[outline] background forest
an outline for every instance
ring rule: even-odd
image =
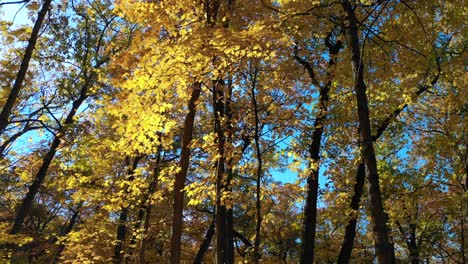
[[[467,263],[468,201],[467,74],[466,3],[462,0],[206,0],[0,0],[0,263],[326,263]]]

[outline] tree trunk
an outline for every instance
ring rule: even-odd
[[[113,263],[118,264],[120,264],[122,260],[123,256],[123,246],[125,241],[126,233],[126,225],[128,212],[128,208],[126,207],[122,209],[122,210],[119,217],[119,224],[117,230],[117,241],[115,247],[114,245],[114,250]]]
[[[349,221],[345,229],[345,233],[342,245],[340,251],[337,263],[340,264],[345,264],[349,263],[350,258],[354,243],[354,239],[356,234],[357,216],[358,210],[359,210],[360,200],[363,192],[365,180],[365,167],[364,163],[360,163],[358,167],[356,178],[356,182],[354,186],[354,191],[350,206],[356,212],[356,216],[353,216]]]
[[[34,199],[46,176],[50,165],[66,132],[67,126],[71,125],[74,121],[74,117],[78,109],[88,96],[88,91],[96,74],[92,73],[86,80],[81,89],[80,95],[77,100],[73,101],[72,108],[68,114],[64,123],[59,132],[55,135],[49,150],[43,159],[42,164],[33,182],[30,186],[27,193],[20,206],[17,212],[13,226],[9,234],[16,234],[20,232],[25,219],[28,216],[34,201]]]
[[[254,108],[255,124],[254,137],[256,157],[257,158],[256,179],[256,224],[255,233],[254,250],[253,254],[255,263],[258,263],[261,257],[259,250],[261,241],[261,226],[262,222],[261,205],[261,182],[263,171],[263,167],[262,153],[260,143],[260,138],[261,130],[259,116],[259,109],[256,96],[256,85],[257,69],[255,69],[253,74],[251,78],[252,80],[252,86],[251,91],[253,110]]]
[[[364,80],[364,72],[362,62],[360,45],[357,25],[359,24],[355,15],[354,10],[350,3],[347,1],[343,3],[344,9],[348,16],[348,44],[352,59],[352,63],[354,74],[354,87],[356,94],[356,99],[358,111],[361,151],[362,158],[364,162],[366,175],[368,182],[368,192],[370,203],[371,219],[377,258],[379,263],[384,264],[395,263],[395,257],[393,244],[389,241],[387,221],[383,206],[379,183],[379,177],[377,167],[377,162],[374,150],[369,117],[368,100],[367,101],[366,86]]]
[[[221,80],[215,80],[213,88],[213,111],[215,124],[214,128],[217,136],[216,141],[219,159],[217,159],[216,170],[216,212],[215,216],[216,228],[216,264],[232,264],[234,259],[232,210],[226,207],[226,203],[230,203],[223,194],[230,191],[230,183],[232,174],[230,162],[230,158],[226,157],[226,142],[230,137],[230,91],[226,94],[224,90],[225,83]],[[225,164],[228,163],[227,170]],[[230,85],[228,90],[231,90]]]
[[[420,262],[419,250],[417,245],[416,228],[416,224],[411,224],[409,225],[410,229],[410,239],[408,245],[410,251],[410,255],[412,260],[412,264],[419,264]]]
[[[356,215],[349,220],[347,225],[345,229],[345,233],[343,241],[338,259],[338,263],[349,263],[356,233],[356,228],[357,222]],[[361,162],[358,166],[356,177],[356,183],[354,187],[354,191],[350,206],[354,210],[359,210],[360,200],[363,192],[365,179],[365,170],[364,163]],[[372,140],[374,142],[378,140],[386,130],[392,121],[396,119],[401,112],[409,105],[405,104],[398,107],[386,117],[378,127],[375,134],[373,135]],[[439,71],[431,81],[429,84],[424,85],[420,86],[415,94],[415,98],[419,96],[437,83],[440,73],[440,68]]]
[[[143,236],[142,238],[140,251],[139,262],[141,264],[145,264],[146,245],[147,237],[146,237],[148,233],[150,223],[151,209],[151,205],[150,205],[146,207],[144,227]]]
[[[146,210],[145,206],[143,206],[139,209],[136,222],[133,227],[133,232],[130,241],[127,254],[126,254],[124,260],[125,258],[125,264],[132,263],[132,258],[133,252],[137,242],[137,233],[140,228],[145,216]]]
[[[230,205],[226,210],[226,255],[227,263],[234,263],[234,226],[233,207],[232,200],[228,200]],[[227,91],[225,103],[226,127],[225,131],[226,135],[226,143],[232,147],[232,130],[233,132],[232,123],[232,113],[231,109],[232,95],[232,80],[228,80],[227,87]],[[226,167],[227,177],[227,182],[224,187],[227,192],[232,192],[232,187],[233,169],[232,156],[227,156],[226,161],[227,169]]]
[[[123,244],[124,246],[127,230],[127,220],[129,212],[128,207],[124,207],[121,212],[119,218],[119,224],[117,230],[117,242],[115,246],[114,245],[114,250],[113,263],[118,264],[122,263],[123,255]],[[134,172],[137,167],[141,157],[135,157],[130,168],[128,170],[127,174],[129,177],[129,181],[134,181]],[[124,190],[128,188],[125,184]]]
[[[200,247],[194,260],[193,264],[202,264],[203,259],[206,254],[206,253],[208,250],[215,232],[215,220],[214,222],[213,220],[208,229],[204,239]]]
[[[216,170],[216,205],[215,216],[216,238],[216,264],[225,264],[225,258],[227,242],[226,236],[227,222],[226,223],[227,216],[226,208],[222,203],[222,196],[224,189],[224,185],[223,181],[226,181],[225,176],[225,152],[224,154],[225,136],[222,127],[221,120],[224,115],[224,105],[223,101],[224,99],[223,84],[219,85],[218,83],[223,81],[217,81],[213,87],[213,105],[215,125],[215,132],[217,136],[216,140],[219,158],[217,159]]]
[[[336,62],[335,57],[340,51],[342,44],[341,42],[331,43],[330,39],[332,31],[325,40],[329,52],[330,58],[328,62],[327,77],[327,83],[321,87],[316,78],[311,65],[307,62],[296,56],[300,63],[305,66],[309,73],[311,80],[317,87],[320,91],[318,107],[318,111],[315,118],[314,127],[311,140],[309,147],[309,156],[312,162],[309,164],[310,172],[307,178],[307,188],[306,201],[304,209],[304,214],[302,240],[302,245],[300,261],[301,264],[312,264],[314,261],[314,249],[316,229],[317,205],[318,195],[321,140],[324,129],[324,124],[327,116],[329,93],[332,83],[333,75],[332,71]]]
[[[70,218],[70,221],[66,228],[61,232],[61,236],[63,236],[71,232],[72,229],[78,219],[79,214],[78,209],[73,213],[71,220]],[[65,248],[65,246],[63,243],[59,245],[59,246],[52,262],[54,264],[59,263],[60,257],[62,253]],[[57,240],[56,236],[55,238],[53,243],[55,243]]]
[[[45,0],[40,11],[39,11],[37,20],[36,20],[30,37],[17,75],[11,91],[7,100],[0,114],[0,135],[2,135],[8,124],[10,115],[18,97],[22,87],[22,85],[26,76],[30,61],[32,57],[39,34],[41,28],[46,15],[49,10],[52,0]]]
[[[152,176],[151,181],[147,190],[138,205],[140,208],[138,212],[137,219],[136,223],[134,224],[132,238],[131,236],[128,252],[125,257],[125,263],[130,263],[132,262],[131,258],[133,254],[134,249],[136,248],[138,231],[141,227],[142,221],[146,226],[146,219],[145,215],[149,212],[148,208],[151,207],[151,197],[154,193],[158,185],[158,179],[160,168],[159,170],[160,162],[160,156],[161,150],[159,150],[157,156],[155,167]],[[144,234],[142,234],[142,244],[143,240]]]
[[[196,114],[196,103],[200,95],[201,89],[201,83],[195,83],[192,88],[191,95],[188,104],[188,112],[185,118],[183,130],[181,151],[179,163],[180,171],[176,174],[174,186],[174,196],[172,232],[170,255],[170,264],[180,264],[181,242],[181,238],[183,225],[182,221],[183,215],[184,198],[183,187],[184,189],[190,158],[190,145],[192,138],[195,114]]]

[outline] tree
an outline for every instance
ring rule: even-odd
[[[22,86],[0,137],[0,259],[7,262],[64,263],[79,262],[142,263],[238,263],[279,263],[418,262],[464,263],[466,250],[466,165],[464,52],[466,44],[461,1],[244,1],[100,1],[82,2],[73,0],[57,3],[45,17]],[[33,28],[2,22],[0,69],[0,104],[6,103],[26,49]],[[39,4],[28,1],[29,15],[35,19]]]

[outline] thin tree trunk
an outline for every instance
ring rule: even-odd
[[[137,233],[140,228],[145,216],[146,210],[145,206],[143,206],[139,209],[136,222],[133,227],[133,231],[128,248],[128,251],[124,258],[124,262],[127,264],[132,262],[132,258],[133,252],[137,242]]]
[[[117,241],[115,247],[114,245],[114,250],[113,263],[118,264],[122,263],[123,255],[123,244],[124,246],[127,230],[127,220],[129,212],[128,207],[124,207],[121,212],[119,218],[119,224],[117,228]],[[132,163],[131,168],[129,168],[127,174],[129,177],[129,181],[134,181],[134,172],[137,167],[141,157],[135,157]],[[128,186],[125,186],[124,189],[128,189]]]
[[[302,238],[303,239],[301,255],[301,264],[313,263],[314,257],[314,250],[316,226],[318,191],[319,181],[319,171],[320,151],[321,139],[323,131],[323,123],[326,117],[326,111],[328,99],[328,90],[322,90],[319,101],[320,108],[318,116],[315,121],[314,126],[314,131],[312,135],[312,143],[309,148],[309,155],[312,161],[309,167],[311,171],[307,179],[307,185],[308,187],[306,197],[306,202],[304,210],[304,219],[303,226],[304,226]]]
[[[230,206],[226,210],[226,255],[227,263],[234,263],[234,216],[232,208],[233,208],[232,200],[229,200]],[[225,106],[226,122],[226,140],[227,144],[232,147],[232,113],[231,109],[232,97],[232,80],[228,80],[227,86],[227,90]],[[225,190],[230,193],[232,192],[232,180],[233,172],[232,170],[233,166],[232,159],[232,155],[226,156],[227,176],[227,181],[224,187]]]
[[[349,221],[345,229],[345,233],[342,245],[340,249],[340,253],[338,259],[339,264],[349,263],[356,233],[357,216],[353,216]],[[356,183],[354,189],[353,196],[351,200],[350,207],[354,210],[359,210],[360,200],[363,192],[365,179],[365,172],[364,163],[361,162],[358,166],[356,177]],[[387,116],[378,127],[375,134],[372,138],[373,142],[377,141],[382,135],[393,120],[395,120],[398,116],[408,105],[404,104],[396,109]],[[416,97],[420,96],[423,93],[436,84],[439,78],[439,73],[432,80],[430,84],[421,86],[415,94]]]
[[[419,249],[417,245],[416,228],[416,224],[411,224],[409,225],[410,229],[410,241],[409,239],[408,247],[410,251],[410,255],[412,260],[412,264],[419,264],[420,262],[420,260]]]
[[[196,114],[196,103],[200,95],[201,89],[201,83],[195,83],[192,88],[191,95],[188,104],[188,112],[185,118],[183,130],[181,152],[179,163],[180,171],[176,174],[174,186],[174,196],[172,232],[170,254],[170,264],[180,264],[181,242],[181,238],[183,225],[182,220],[183,215],[184,195],[182,191],[184,187],[190,160],[190,151],[191,153],[190,145],[192,138],[195,114]]]
[[[345,229],[345,233],[342,245],[340,249],[340,253],[338,259],[339,264],[349,263],[356,233],[357,216],[353,216],[349,221]],[[354,189],[353,196],[350,203],[350,207],[354,210],[358,210],[359,208],[360,202],[364,187],[365,177],[365,168],[360,166],[364,166],[364,163],[361,162],[358,166],[356,177],[356,182]],[[372,137],[372,141],[374,142],[378,140],[386,130],[392,121],[394,121],[399,115],[409,104],[405,104],[398,107],[385,118],[377,128],[375,133]],[[428,90],[429,88],[434,86],[438,81],[441,69],[439,65],[438,68],[438,72],[432,79],[429,84],[421,85],[415,94],[416,98]]]
[[[145,221],[144,223],[146,226],[146,218],[145,216],[148,211],[148,207],[151,207],[151,197],[155,192],[158,185],[158,179],[160,168],[159,170],[160,162],[160,154],[161,150],[159,150],[158,153],[154,170],[153,171],[153,175],[150,184],[146,193],[142,198],[139,206],[140,208],[138,213],[137,220],[134,226],[133,230],[133,234],[130,240],[129,250],[125,257],[125,263],[130,263],[131,259],[135,246],[137,242],[137,230],[139,230],[143,221]],[[142,233],[142,240],[144,236]]]
[[[114,245],[114,250],[113,263],[118,264],[120,264],[122,260],[123,256],[123,246],[125,241],[126,233],[126,225],[128,213],[128,208],[126,207],[122,209],[122,210],[119,217],[119,224],[117,230],[117,241],[115,247]]]
[[[349,221],[345,229],[345,234],[342,245],[340,251],[337,263],[340,264],[345,264],[349,263],[350,258],[354,243],[354,239],[356,234],[357,216],[353,216]],[[364,189],[365,177],[365,167],[364,163],[359,163],[356,178],[356,182],[354,186],[354,191],[350,206],[356,213],[358,213],[361,197]]]
[[[216,264],[224,264],[226,260],[227,240],[226,234],[227,228],[227,212],[222,199],[226,179],[225,174],[225,136],[222,121],[221,121],[224,116],[225,111],[224,106],[224,93],[223,89],[224,84],[222,80],[217,80],[213,87],[213,105],[215,125],[215,132],[217,136],[216,141],[217,144],[218,156],[216,168],[216,209],[215,214],[216,236]]]
[[[368,192],[369,198],[373,233],[377,258],[379,263],[384,264],[395,263],[395,256],[393,244],[390,242],[388,234],[387,219],[384,211],[379,182],[379,177],[377,167],[377,162],[373,146],[373,139],[370,125],[368,103],[366,91],[366,86],[364,80],[364,72],[362,62],[358,30],[358,22],[353,9],[350,3],[347,1],[342,4],[347,15],[348,25],[347,31],[349,40],[348,46],[352,57],[352,63],[354,74],[354,88],[356,92],[356,99],[358,111],[359,125],[360,131],[361,153],[365,166],[365,170],[368,183]]]
[[[227,263],[234,263],[234,226],[233,207],[232,200],[229,200],[230,206],[226,210],[226,255]],[[225,104],[226,126],[226,131],[225,129],[226,137],[226,143],[232,146],[232,113],[231,109],[232,97],[232,80],[229,80],[227,86],[227,91]],[[232,192],[232,187],[233,169],[232,156],[227,156],[226,161],[227,169],[226,167],[227,177],[227,181],[224,187],[227,192]]]
[[[216,264],[232,264],[234,260],[233,231],[233,220],[232,209],[227,207],[225,203],[232,203],[224,195],[225,192],[231,192],[230,183],[232,179],[232,169],[231,158],[226,155],[226,142],[230,143],[231,137],[231,115],[230,104],[232,87],[230,81],[225,92],[225,84],[223,80],[215,80],[213,90],[213,111],[215,124],[214,129],[217,136],[216,143],[217,144],[218,156],[216,170],[216,212],[215,216],[216,228]]]
[[[251,76],[252,82],[251,93],[252,99],[252,103],[254,111],[255,121],[254,137],[256,157],[257,158],[256,179],[256,224],[255,233],[254,250],[253,254],[255,263],[258,263],[261,257],[259,250],[260,245],[261,241],[261,226],[262,222],[261,205],[261,182],[263,171],[263,164],[261,148],[260,143],[260,136],[261,132],[259,116],[259,112],[257,100],[256,95],[256,84],[257,70],[255,67],[252,77]]]
[[[79,213],[78,208],[73,214],[68,225],[66,227],[61,233],[61,236],[63,236],[71,232],[75,224],[78,219]],[[65,248],[65,244],[61,243],[59,246],[52,262],[52,264],[55,264],[59,262],[61,254]],[[57,241],[57,237],[55,237],[53,242],[51,243],[55,243]]]
[[[9,118],[20,92],[22,87],[22,85],[26,76],[30,61],[32,57],[39,34],[41,28],[46,15],[49,10],[52,0],[45,0],[39,13],[32,30],[20,67],[11,91],[7,100],[0,114],[0,136],[4,132],[9,122]]]
[[[330,56],[328,63],[327,78],[327,83],[321,86],[316,79],[312,66],[307,62],[296,56],[296,58],[308,71],[312,82],[316,85],[320,92],[318,107],[318,112],[315,117],[314,128],[312,135],[311,142],[309,146],[309,156],[311,160],[309,167],[311,171],[307,178],[307,188],[306,201],[304,209],[304,214],[302,240],[302,247],[300,261],[301,264],[310,264],[314,262],[314,252],[316,228],[317,207],[319,180],[319,173],[321,141],[324,128],[324,124],[327,117],[329,94],[333,77],[332,72],[336,62],[335,57],[340,51],[342,44],[341,42],[331,43],[330,39],[332,31],[325,40]]]
[[[43,159],[42,164],[33,182],[30,186],[27,193],[20,206],[17,212],[13,226],[9,234],[15,234],[20,232],[25,219],[28,216],[34,201],[34,199],[46,176],[51,163],[66,132],[67,126],[68,126],[74,123],[74,117],[78,109],[88,96],[88,91],[92,84],[95,75],[93,72],[86,80],[81,89],[80,95],[77,100],[73,101],[72,108],[68,114],[59,132],[55,135],[49,150]]]
[[[206,254],[206,253],[208,250],[215,232],[215,221],[212,221],[208,229],[204,239],[200,246],[195,258],[193,264],[202,264],[203,259]]]
[[[466,209],[462,204],[462,209],[460,225],[461,230],[460,237],[460,247],[462,263],[465,264],[466,264],[466,259],[465,244],[468,243],[468,242],[465,237],[465,218],[467,213]]]
[[[142,238],[140,251],[139,262],[141,264],[145,264],[145,260],[146,248],[147,237],[146,237],[148,233],[150,224],[151,209],[151,205],[150,205],[145,208],[146,209],[144,227],[143,236]]]

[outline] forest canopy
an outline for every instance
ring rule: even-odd
[[[159,0],[0,0],[0,263],[229,263],[380,263],[467,263],[468,241],[468,145],[466,115],[468,110],[466,2],[460,0]]]

